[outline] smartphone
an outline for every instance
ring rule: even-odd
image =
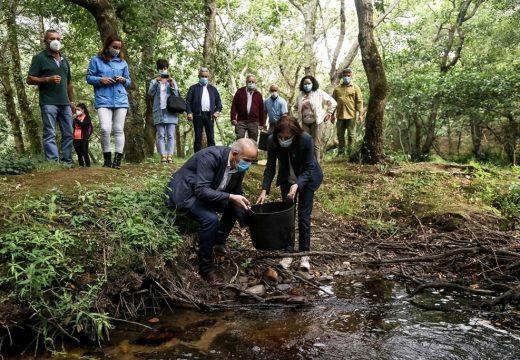
[[[165,73],[167,74],[160,74],[160,77],[163,78],[169,78],[169,74]]]

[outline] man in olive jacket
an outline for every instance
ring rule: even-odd
[[[342,73],[342,83],[335,87],[332,96],[337,103],[336,111],[338,146],[338,156],[345,154],[345,131],[347,131],[347,155],[350,156],[352,151],[352,145],[356,119],[356,114],[359,122],[363,121],[363,99],[361,91],[358,85],[354,84],[352,81],[353,72],[351,68],[345,68]]]

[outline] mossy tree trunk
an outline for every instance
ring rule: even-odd
[[[366,119],[366,129],[362,147],[361,148],[361,158],[364,163],[373,164],[381,162],[384,156],[383,149],[383,122],[385,109],[389,92],[389,89],[384,70],[383,64],[376,45],[373,33],[373,8],[371,0],[355,0],[355,4],[357,13],[359,30],[358,39],[360,46],[363,64],[368,81],[370,90],[370,95],[368,103]]]
[[[19,3],[15,0],[2,0],[2,9],[4,13],[7,32],[7,43],[11,57],[12,71],[12,75],[14,82],[22,121],[25,126],[26,136],[30,152],[36,154],[42,153],[42,145],[41,122],[31,112],[22,74],[20,56],[18,44],[18,34],[16,22],[16,10]],[[18,129],[15,131],[21,130],[20,123],[17,123]],[[21,145],[23,148],[23,138]],[[19,139],[14,141],[18,143]],[[17,149],[18,152],[18,144]]]
[[[14,139],[16,151],[19,155],[25,151],[25,147],[20,124],[20,119],[16,110],[16,104],[13,90],[11,85],[9,69],[5,52],[1,51],[0,54],[0,84],[4,99],[7,116],[11,124],[11,131]]]

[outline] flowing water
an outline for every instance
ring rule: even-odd
[[[333,297],[324,297],[310,306],[290,309],[285,308],[236,310],[203,314],[182,310],[162,316],[160,323],[155,325],[160,331],[153,333],[145,331],[129,332],[113,331],[110,345],[100,349],[83,349],[73,352],[94,359],[114,359],[123,360],[146,359],[150,360],[193,359],[415,359],[520,359],[520,335],[494,327],[491,322],[462,311],[443,312],[422,310],[407,302],[405,289],[397,283],[386,280],[369,278],[355,279],[337,278],[327,286],[327,291],[334,293]],[[454,294],[437,293],[417,296],[417,300],[428,302],[431,306],[458,307],[460,302]]]

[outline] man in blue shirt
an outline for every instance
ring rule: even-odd
[[[187,116],[188,121],[193,121],[195,135],[194,138],[194,153],[202,149],[202,137],[203,129],[205,129],[208,147],[215,145],[214,134],[214,123],[220,115],[222,108],[222,102],[218,90],[212,85],[208,83],[209,74],[209,70],[203,67],[199,69],[199,82],[191,86],[188,91],[186,98]]]
[[[264,118],[266,121],[269,116],[269,123],[268,134],[272,134],[276,123],[283,115],[288,113],[288,109],[286,100],[279,96],[278,92],[279,88],[275,83],[270,86],[270,97],[264,101]],[[267,123],[267,121],[264,122]]]

